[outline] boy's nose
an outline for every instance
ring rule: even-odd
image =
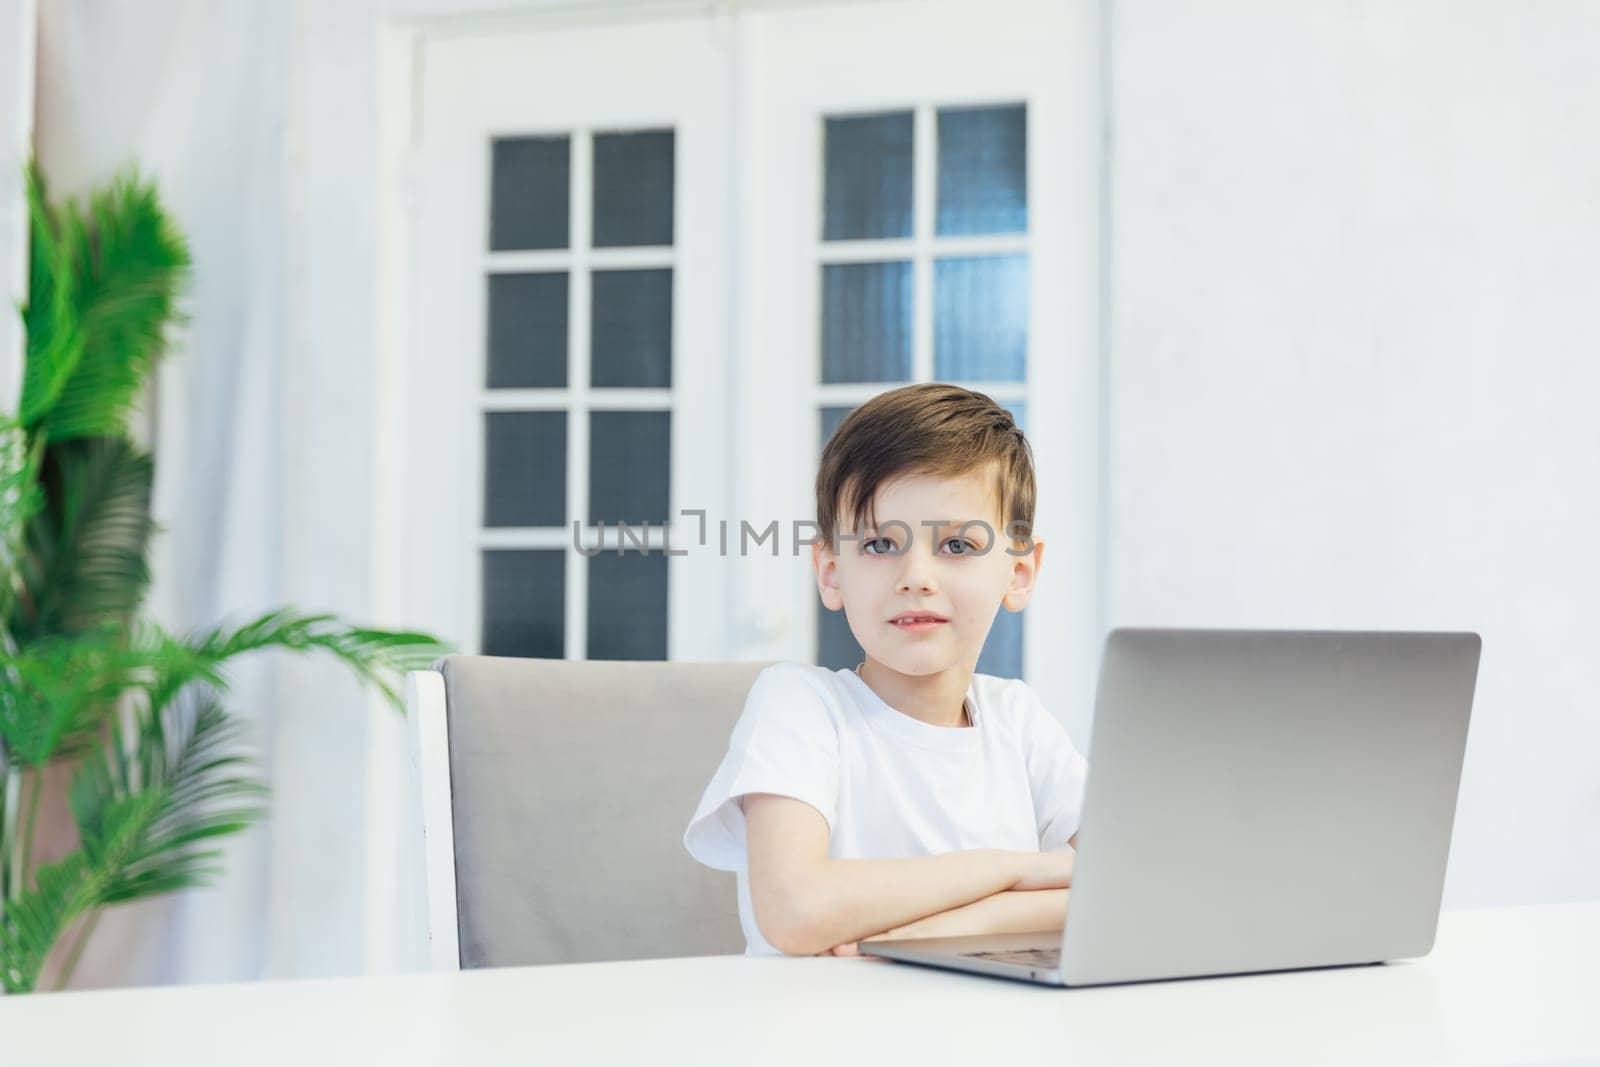
[[[936,591],[936,586],[930,565],[926,562],[909,561],[900,575],[896,590],[901,592],[919,589],[925,592]],[[908,558],[913,554],[907,553]]]

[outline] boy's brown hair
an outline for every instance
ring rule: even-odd
[[[839,425],[823,449],[816,479],[817,524],[823,543],[836,554],[840,517],[852,520],[844,532],[855,531],[860,518],[875,526],[876,514],[866,514],[880,485],[911,473],[955,478],[987,467],[995,472],[1002,527],[994,532],[995,544],[1009,536],[1019,541],[1031,538],[1036,496],[1035,476],[1030,445],[1008,411],[988,395],[945,383],[921,383],[884,392],[853,410]],[[926,521],[956,517],[927,515]]]

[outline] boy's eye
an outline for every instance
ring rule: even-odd
[[[878,555],[892,554],[895,550],[895,544],[891,538],[881,537],[863,542],[862,551],[867,554]],[[957,551],[953,551],[953,555],[969,555],[978,552],[978,546],[968,540],[957,538],[949,538],[944,544],[948,546],[956,545]],[[872,550],[875,545],[886,546],[880,551]]]

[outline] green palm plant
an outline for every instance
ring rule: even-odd
[[[18,412],[0,418],[0,990],[30,992],[58,951],[57,986],[64,986],[104,907],[202,884],[218,872],[216,839],[248,828],[264,812],[265,788],[227,704],[226,664],[237,657],[270,649],[330,653],[402,710],[398,673],[427,664],[448,649],[428,634],[360,628],[330,615],[279,609],[243,623],[177,636],[138,616],[150,581],[152,458],[129,439],[126,426],[147,377],[162,356],[190,265],[186,246],[151,185],[130,174],[91,195],[86,205],[50,203],[37,169],[28,168],[31,260],[23,389]],[[64,765],[77,846],[48,864],[34,861],[34,839],[49,768]]]

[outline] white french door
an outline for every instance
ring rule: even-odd
[[[979,668],[1025,675],[1070,722],[1087,723],[1099,633],[1099,60],[1096,4],[1055,0],[897,0],[829,5],[734,5],[717,13],[665,16],[631,5],[584,26],[532,16],[524,26],[428,33],[417,46],[408,291],[407,450],[415,492],[407,538],[408,610],[469,650],[589,658],[828,660],[853,654],[847,627],[822,612],[795,524],[813,518],[812,478],[824,436],[852,405],[908,381],[951,380],[989,393],[1019,416],[1040,468],[1036,535],[1047,542],[1037,598],[1022,615],[1000,619]],[[641,524],[671,522],[673,555],[615,551],[614,528],[595,557],[573,550],[573,520],[592,547],[596,522]],[[741,526],[760,532],[777,523],[777,544],[745,541]]]
[[[737,508],[752,516],[813,516],[812,478],[825,436],[851,406],[905,382],[952,381],[990,394],[1017,415],[1034,449],[1039,481],[1035,532],[1046,544],[1035,601],[1018,616],[1001,610],[978,670],[1025,676],[1059,713],[1087,726],[1098,647],[1099,396],[1098,307],[1100,117],[1097,9],[1093,4],[1048,0],[870,3],[772,10],[748,17],[739,45],[758,60],[743,66],[750,107],[737,131],[747,211],[738,228],[745,288],[735,350],[761,362],[762,373],[743,376],[735,415],[741,448]],[[841,617],[822,609],[808,568],[787,557],[740,560],[741,658],[810,658],[838,667],[856,662],[857,647]]]
[[[416,119],[414,220],[410,447],[414,504],[409,557],[413,618],[427,618],[467,652],[579,659],[715,659],[724,654],[727,571],[710,552],[685,552],[679,509],[725,510],[721,426],[727,409],[728,61],[725,27],[697,18],[594,26],[543,26],[512,32],[443,34],[423,39],[415,66],[422,85]]]

